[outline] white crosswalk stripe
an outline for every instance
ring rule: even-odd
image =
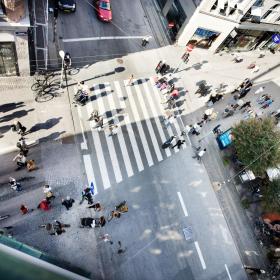
[[[149,166],[151,166],[154,164],[153,161],[149,147],[147,141],[143,128],[140,117],[138,111],[133,95],[132,91],[130,86],[127,86],[126,90],[128,95],[128,99],[131,106],[133,117],[134,115],[134,120],[138,129],[146,157]],[[125,81],[125,84],[129,83],[127,82],[129,81]]]
[[[132,146],[133,151],[136,161],[139,172],[140,172],[145,169],[144,168],[143,164],[138,147],[137,142],[135,137],[134,132],[132,128],[130,118],[128,114],[124,116],[124,120],[128,133],[129,138]],[[124,96],[119,85],[120,84],[117,84],[116,91],[119,98],[123,103],[121,103],[124,107],[125,109],[126,107],[125,102],[122,100],[124,100]]]
[[[91,128],[91,132],[95,146],[96,154],[100,168],[100,170],[102,170],[101,174],[104,188],[105,189],[112,187],[109,179],[108,172],[104,156],[102,146],[100,141],[100,137],[97,130],[93,129],[95,128]],[[93,110],[92,103],[90,102],[88,102],[86,106],[88,114],[89,116]],[[93,127],[95,125],[93,121],[90,121],[90,125]]]
[[[122,175],[120,169],[118,160],[113,141],[111,137],[106,137],[107,146],[109,151],[109,153],[111,160],[112,165],[114,172],[115,177],[116,179],[117,184],[118,183],[122,181]],[[105,89],[101,89],[96,85],[94,85],[94,94],[101,94],[101,92],[105,92],[105,91],[110,94],[111,94],[111,89],[109,84],[105,84]],[[105,99],[101,98],[97,98],[97,101],[100,115],[101,115],[105,118],[104,114],[105,114],[106,111],[105,108],[103,101]],[[97,154],[99,151],[100,150],[97,150]]]
[[[95,186],[96,190],[107,189],[133,175],[144,170],[145,166],[148,167],[160,162],[165,158],[170,157],[174,152],[178,153],[179,149],[162,149],[161,145],[173,135],[180,135],[183,124],[181,118],[174,118],[173,122],[169,126],[165,126],[161,119],[164,117],[164,109],[161,98],[162,94],[153,84],[152,79],[139,79],[134,81],[131,86],[125,86],[128,81],[115,81],[111,83],[103,83],[89,86],[94,89],[90,94],[93,101],[88,102],[86,106],[77,108],[78,122],[82,136],[80,139],[83,153],[83,159],[89,185],[92,181]],[[102,131],[96,130],[94,121],[87,121],[94,108],[104,119],[104,126]],[[114,124],[118,126],[116,135],[109,135],[109,124]],[[186,143],[182,147],[186,147]]]

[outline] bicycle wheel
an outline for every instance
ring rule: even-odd
[[[71,68],[68,72],[69,75],[75,75],[79,73],[80,69],[78,68]]]
[[[41,103],[46,102],[54,98],[54,94],[50,91],[51,92],[46,92],[43,90],[41,91],[39,91],[36,96],[35,99],[36,102]]]
[[[36,80],[36,82],[31,86],[31,90],[33,91],[37,91],[43,86],[44,82],[43,80]]]

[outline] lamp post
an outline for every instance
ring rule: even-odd
[[[64,66],[64,62],[65,52],[62,50],[59,51],[59,56],[61,57],[62,61],[61,75],[60,88],[61,89],[62,89],[63,77]]]

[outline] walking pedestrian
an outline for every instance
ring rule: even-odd
[[[55,199],[55,197],[52,191],[52,188],[48,185],[44,185],[43,190],[44,193],[46,197],[46,200],[49,201],[52,199]]]
[[[119,254],[121,254],[125,252],[126,250],[126,248],[122,248],[122,246],[121,241],[118,241],[119,248],[117,252]]]
[[[35,161],[32,159],[28,160],[27,161],[26,166],[28,171],[30,172],[36,169]]]
[[[118,125],[112,124],[109,125],[109,130],[110,132],[108,136],[112,136],[117,134],[118,129]]]
[[[206,152],[206,148],[202,150],[201,149],[200,147],[196,152],[195,156],[194,156],[191,158],[198,159],[198,161],[200,161]]]
[[[90,188],[86,187],[88,188],[85,188],[82,192],[82,201],[81,199],[80,204],[82,204],[84,200],[87,200],[89,205],[92,205],[93,203],[93,199],[92,194]]]
[[[23,153],[21,152],[15,156],[13,160],[14,162],[15,160],[18,167],[18,169],[19,169],[26,166],[26,162],[27,160]]]
[[[22,136],[24,135],[26,131],[26,127],[22,125],[19,121],[15,121],[11,127],[12,131],[18,132],[17,133],[22,135]]]
[[[73,203],[76,201],[73,199],[69,197],[71,196],[67,196],[65,200],[63,197],[61,201],[63,202],[61,204],[65,206],[68,211],[73,205]]]
[[[21,210],[22,215],[24,215],[33,211],[35,209],[28,209],[27,206],[26,207],[23,203],[20,207],[20,212]]]
[[[265,109],[269,107],[274,101],[274,99],[273,101],[270,97],[269,99],[265,101],[261,107],[263,109]]]
[[[246,108],[246,109],[250,107],[251,107],[251,102],[249,101],[246,102],[238,109],[241,110],[244,108]]]
[[[50,208],[50,201],[46,200],[48,199],[43,199],[39,204],[37,207],[37,209],[42,209],[40,210],[46,211],[50,210],[51,206]]]
[[[147,37],[142,38],[142,44],[141,42],[142,47],[146,47],[146,46],[149,42],[150,36],[145,36]]]
[[[185,142],[185,140],[178,139],[177,143],[173,146],[172,145],[172,149],[173,149],[177,146],[179,150],[180,148]]]
[[[134,76],[132,73],[128,81],[127,86],[131,86],[134,78]]]
[[[103,234],[105,235],[100,235],[99,238],[103,240],[106,244],[108,241],[110,245],[111,244],[112,246],[113,242],[109,234]]]
[[[9,177],[9,184],[12,189],[16,191],[22,191],[22,187],[20,183],[17,182],[15,178],[11,177]]]
[[[87,208],[92,208],[96,211],[101,211],[102,207],[101,209],[101,205],[100,202],[95,202],[97,203],[94,203]]]

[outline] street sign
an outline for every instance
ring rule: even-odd
[[[280,34],[273,34],[272,37],[273,42],[277,44],[279,44],[280,42]]]
[[[187,44],[186,50],[187,52],[191,52],[193,50],[194,46],[190,44],[188,46]]]

